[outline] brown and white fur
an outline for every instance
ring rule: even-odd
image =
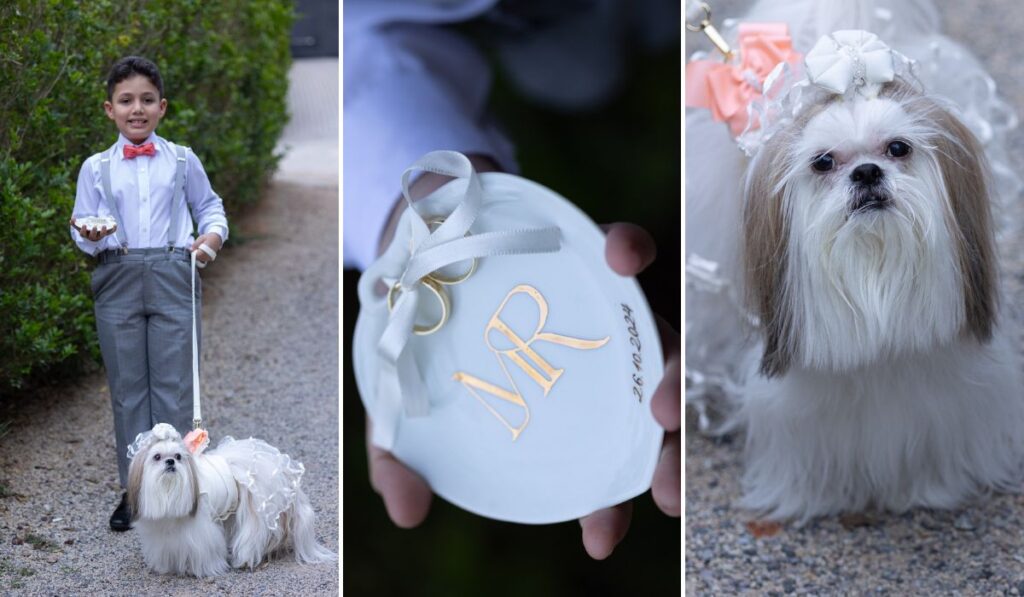
[[[138,530],[146,566],[157,573],[189,574],[198,577],[221,575],[231,568],[254,567],[276,552],[290,548],[299,563],[314,563],[335,560],[337,556],[316,542],[314,512],[305,494],[297,487],[288,508],[279,515],[274,529],[267,524],[246,485],[236,482],[230,472],[233,456],[223,456],[215,449],[193,457],[176,432],[171,431],[152,441],[135,455],[130,465],[128,495],[134,526]],[[233,454],[245,453],[244,442],[261,442],[250,439],[234,441]],[[255,480],[259,483],[285,483],[284,478]]]
[[[760,320],[763,346],[735,420],[747,430],[743,505],[767,518],[807,520],[811,517],[873,508],[900,511],[916,506],[952,508],[985,491],[1018,489],[1024,457],[1024,394],[1010,331],[999,316],[998,276],[986,161],[978,141],[950,109],[898,78],[882,87],[878,97],[834,96],[812,106],[771,137],[750,165],[745,185],[743,224],[745,280],[750,307]]]

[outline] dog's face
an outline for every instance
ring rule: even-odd
[[[985,342],[990,336],[995,312],[995,267],[984,159],[977,140],[951,113],[902,82],[889,83],[877,98],[835,99],[810,108],[787,129],[775,133],[752,164],[746,187],[744,229],[747,287],[766,334],[762,373],[778,375],[793,364],[830,371],[845,371],[910,352],[923,352],[968,333]]]
[[[132,460],[129,472],[128,496],[134,519],[156,520],[194,516],[198,508],[199,492],[198,477],[193,458],[184,443],[179,440],[154,441],[146,450],[139,451]]]

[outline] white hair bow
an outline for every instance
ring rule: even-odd
[[[806,74],[811,83],[835,94],[844,94],[853,87],[862,96],[875,97],[883,84],[895,80],[894,52],[874,34],[863,30],[844,30],[822,37],[805,57]]]
[[[172,425],[165,423],[158,423],[150,430],[138,434],[133,442],[127,447],[127,453],[129,460],[133,459],[136,454],[145,449],[153,442],[171,440],[179,442],[182,438],[180,434]]]

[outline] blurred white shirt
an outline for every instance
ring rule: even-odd
[[[481,17],[495,34],[488,39],[507,76],[520,92],[536,101],[566,111],[591,108],[612,96],[621,85],[627,33],[636,31],[650,47],[672,43],[679,35],[679,7],[675,0],[504,0],[346,0],[344,5],[343,106],[343,265],[364,269],[376,259],[381,233],[401,195],[401,174],[413,161],[433,150],[449,150],[488,156],[505,172],[518,173],[513,145],[486,111],[492,78],[491,67],[479,48],[448,27],[439,26]]]

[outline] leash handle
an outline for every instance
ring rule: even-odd
[[[197,330],[196,305],[195,301],[196,297],[196,269],[197,265],[196,251],[190,252],[191,272],[192,327],[192,379],[193,401],[193,429],[200,429],[202,420],[201,413],[200,390],[199,381],[199,360]]]

